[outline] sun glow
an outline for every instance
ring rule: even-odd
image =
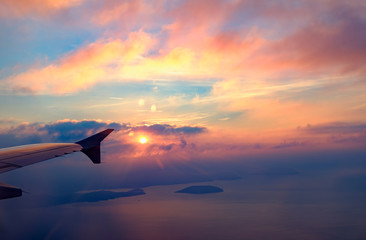
[[[145,137],[141,137],[139,140],[141,144],[145,144],[147,142],[147,138]]]

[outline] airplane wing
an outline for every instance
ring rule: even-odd
[[[101,162],[100,153],[100,142],[111,133],[114,129],[108,129],[75,143],[50,143],[34,144],[12,147],[0,149],[0,173],[6,172],[39,162],[75,152],[80,151],[88,156],[94,164],[98,164]],[[6,198],[17,197],[22,195],[21,189],[6,184],[0,183],[0,200]]]

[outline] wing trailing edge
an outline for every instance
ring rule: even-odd
[[[94,164],[99,164],[101,161],[100,144],[114,129],[107,129],[103,131],[75,143],[47,143],[26,145],[14,147],[0,149],[0,173],[6,172],[36,163],[75,152],[80,151],[88,156]],[[10,198],[22,196],[22,189],[4,183],[0,183],[0,200]]]

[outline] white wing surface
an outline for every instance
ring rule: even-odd
[[[0,149],[0,173],[6,172],[12,170],[36,163],[74,152],[81,151],[89,157],[93,163],[98,164],[101,162],[100,155],[100,142],[111,133],[114,129],[108,129],[75,143],[47,143],[26,145],[14,147]],[[0,183],[0,199],[2,199],[21,196],[22,192],[21,189],[6,184]]]
[[[82,148],[79,144],[69,143],[45,143],[43,144],[36,144],[26,145],[14,147],[0,149],[0,173],[12,170],[32,164],[63,155],[82,150]]]

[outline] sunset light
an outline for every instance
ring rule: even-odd
[[[253,239],[366,239],[366,0],[10,0],[0,0],[0,239],[138,239],[228,239],[232,240]],[[11,148],[25,145],[32,149],[28,155],[15,158]],[[38,149],[40,143],[52,148],[51,155],[60,157],[43,163],[46,153]],[[1,193],[10,189],[19,197],[1,202]],[[26,166],[27,162],[38,165],[23,170],[7,172]],[[62,156],[73,151],[83,152]],[[33,194],[20,194],[25,190]]]
[[[147,142],[147,138],[145,137],[141,137],[139,140],[139,141],[141,144],[145,144]]]

